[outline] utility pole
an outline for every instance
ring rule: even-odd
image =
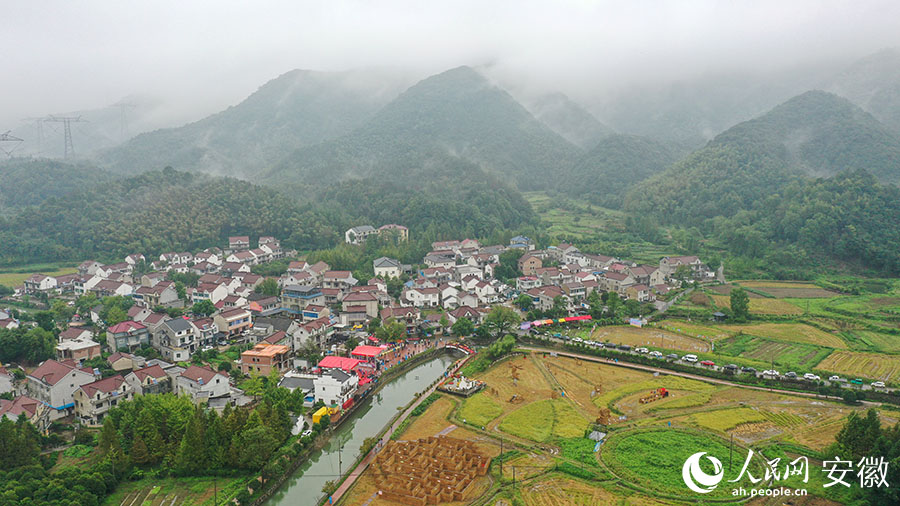
[[[120,102],[114,105],[120,109],[120,121],[121,137],[123,141],[127,139],[130,134],[128,124],[128,111],[136,108],[136,104],[128,102]]]
[[[339,479],[342,475],[342,444],[339,444],[338,453],[339,451]]]
[[[47,117],[44,121],[63,123],[64,129],[64,158],[68,159],[74,155],[74,148],[71,131],[71,123],[76,122],[81,122],[86,121],[81,119],[81,116],[51,116],[53,115]]]
[[[500,461],[500,469],[501,479],[502,481],[503,473],[503,440],[501,437],[500,442],[500,444],[501,448],[499,457],[498,457]]]

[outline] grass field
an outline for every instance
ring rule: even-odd
[[[593,401],[595,405],[601,408],[609,407],[617,410],[615,405],[619,400],[635,394],[648,394],[652,391],[661,387],[673,391],[696,392],[710,392],[716,389],[714,385],[700,381],[675,376],[657,377],[647,376],[651,378],[644,381],[629,384],[594,397]],[[666,401],[656,401],[659,402],[668,402]]]
[[[590,339],[618,344],[626,344],[633,347],[642,346],[647,346],[684,351],[697,352],[709,351],[710,347],[708,343],[698,338],[694,338],[653,327],[647,327],[641,328],[629,326],[617,326],[613,327],[606,326],[595,329]]]
[[[824,360],[818,364],[817,369],[851,377],[857,377],[888,382],[896,382],[900,373],[900,356],[874,353],[868,353],[848,351],[835,351]]]
[[[738,284],[745,287],[758,290],[778,298],[831,298],[839,295],[838,293],[826,290],[812,283],[781,281],[772,281],[760,280],[758,281],[739,281]]]
[[[711,429],[720,432],[726,432],[742,424],[756,422],[768,421],[765,415],[759,411],[749,408],[743,407],[718,410],[712,410],[694,414],[691,418],[694,423],[701,427]]]
[[[499,425],[499,430],[522,438],[544,443],[552,436],[564,438],[582,437],[589,422],[582,416],[563,398],[538,401],[524,406],[511,413],[502,419]]]
[[[802,312],[798,306],[782,299],[756,298],[750,298],[750,312],[758,314],[786,315],[799,314]],[[722,295],[713,295],[712,297],[717,307],[724,308],[730,308],[730,297]]]
[[[601,457],[614,473],[629,482],[649,490],[668,495],[696,499],[697,495],[686,488],[682,478],[681,469],[687,458],[698,451],[704,451],[727,465],[729,453],[728,442],[717,437],[693,431],[689,432],[672,429],[664,430],[642,430],[618,432],[610,436],[609,440],[601,450]],[[731,486],[715,488],[703,498],[723,498],[731,495]],[[762,476],[761,466],[754,462],[751,466],[752,474]],[[712,473],[712,466],[703,458],[700,465],[705,472]],[[741,449],[739,454],[745,455],[745,450]]]
[[[502,414],[503,409],[498,403],[493,400],[483,391],[463,401],[459,413],[459,417],[468,422],[478,426],[482,426],[486,425],[492,420],[496,418]]]
[[[683,320],[672,319],[674,320],[664,320],[654,325],[658,328],[693,336],[705,340],[710,340],[714,341],[730,337],[734,334],[723,330],[721,326],[709,325],[704,325]]]
[[[7,286],[11,288],[22,285],[25,279],[36,273],[41,273],[50,276],[58,276],[77,272],[77,267],[62,267],[56,264],[40,264],[38,265],[12,268],[8,269],[0,269],[0,284]]]

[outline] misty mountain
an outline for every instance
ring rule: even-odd
[[[870,113],[894,132],[900,134],[900,50],[895,48],[884,50],[864,58],[851,65],[838,75],[825,88],[846,98]]]
[[[612,129],[599,121],[591,113],[562,93],[551,93],[539,97],[531,102],[523,103],[535,117],[571,143],[583,149],[590,149],[598,144],[601,139],[615,133]]]
[[[626,207],[634,212],[652,215],[667,223],[695,224],[717,216],[731,216],[744,209],[749,209],[793,181],[807,177],[825,177],[850,171],[865,170],[885,182],[896,183],[900,178],[900,141],[873,117],[845,99],[823,91],[811,91],[795,97],[758,118],[738,124],[719,135],[708,144],[664,172],[647,180],[627,196]]]
[[[596,103],[588,104],[595,116],[618,132],[643,136],[680,146],[683,156],[702,147],[719,133],[736,124],[763,114],[794,96],[819,87],[836,73],[839,67],[830,65],[798,67],[789,70],[767,73],[727,73],[656,85],[645,84],[626,87],[621,91],[597,98]]]
[[[306,70],[294,70],[269,81],[242,102],[223,111],[182,127],[163,129],[142,134],[100,156],[100,163],[117,171],[133,173],[170,166],[183,170],[251,177],[299,147],[312,145],[346,134],[362,124],[409,85],[403,74],[377,70],[361,70],[342,72],[318,72]]]
[[[403,93],[363,125],[347,135],[318,145],[298,150],[277,164],[265,177],[266,183],[277,184],[287,181],[313,187],[348,179],[371,178],[414,185],[420,184],[418,169],[440,172],[444,169],[452,178],[454,170],[466,164],[474,164],[520,188],[539,189],[554,182],[560,168],[570,166],[579,153],[578,149],[537,120],[506,92],[495,86],[470,67],[460,67],[425,79]]]
[[[0,214],[11,214],[27,206],[37,206],[49,198],[63,198],[71,193],[103,187],[118,176],[112,173],[82,163],[71,164],[45,159],[29,159],[16,158],[0,162]]]
[[[578,160],[562,183],[561,190],[574,195],[581,195],[604,207],[620,208],[626,192],[636,184],[664,170],[679,158],[677,151],[670,146],[645,137],[616,134],[605,137],[592,149],[586,153]]]

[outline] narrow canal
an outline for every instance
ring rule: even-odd
[[[406,406],[415,396],[443,374],[456,358],[449,354],[441,355],[416,367],[392,380],[360,407],[332,436],[324,448],[312,454],[308,461],[299,467],[295,473],[266,504],[270,505],[313,506],[324,496],[322,489],[327,481],[337,479],[340,473],[346,473],[359,456],[361,446],[364,440],[379,433],[399,411],[400,407]]]

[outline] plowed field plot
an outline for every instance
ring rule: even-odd
[[[722,295],[726,295],[730,296],[731,291],[735,288],[735,285],[728,284],[726,285],[718,285],[710,288],[710,290]],[[749,298],[762,298],[763,296],[753,292],[748,291],[747,293]]]
[[[614,327],[598,327],[593,333],[590,339],[617,344],[625,344],[633,347],[644,346],[695,352],[709,351],[709,346],[705,341],[651,327],[641,328],[628,326]]]
[[[847,349],[847,344],[838,336],[808,325],[791,323],[780,324],[776,322],[750,325],[723,325],[718,328],[736,335],[739,332],[756,336],[793,343],[803,343],[840,349]]]

